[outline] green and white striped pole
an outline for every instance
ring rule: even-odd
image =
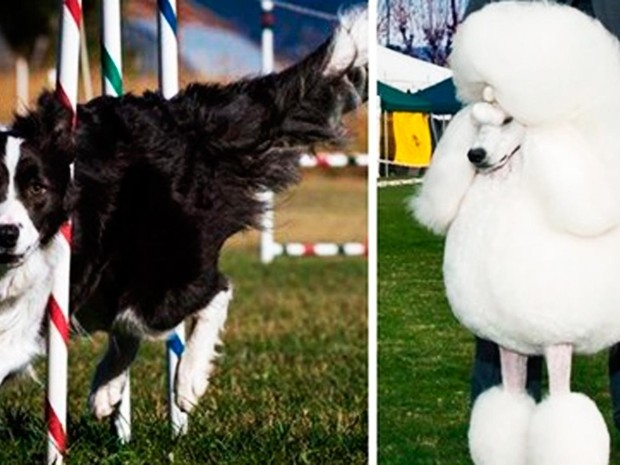
[[[123,94],[122,61],[121,28],[121,9],[120,0],[102,0],[101,55],[102,93],[106,95],[118,97]],[[123,391],[121,401],[112,419],[115,432],[122,443],[128,443],[131,438],[131,395],[130,378],[129,374]]]

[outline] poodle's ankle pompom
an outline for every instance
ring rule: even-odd
[[[475,465],[526,465],[527,431],[531,416],[535,408],[535,401],[524,392],[520,394],[508,392],[502,387],[494,387],[481,394],[475,403],[472,412],[469,431],[469,445],[471,457]]]
[[[620,47],[616,38],[597,21],[569,6],[546,2],[503,1],[491,3],[465,20],[455,34],[450,62],[459,97],[465,104],[485,100],[485,88],[492,87],[494,100],[508,113],[523,124],[536,125],[579,117],[583,114],[592,115],[615,107],[620,100]]]
[[[537,406],[532,417],[528,437],[528,465],[607,465],[609,460],[610,438],[604,419],[592,400],[582,394],[570,393],[550,396]]]
[[[433,161],[424,178],[420,192],[409,201],[409,207],[416,219],[422,224],[437,234],[444,234],[456,216],[463,197],[470,186],[475,174],[475,170],[467,157],[467,148],[471,146],[477,134],[477,126],[471,115],[471,107],[467,107],[456,114],[446,129],[433,154]]]

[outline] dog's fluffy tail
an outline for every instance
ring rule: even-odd
[[[365,9],[355,8],[343,14],[333,35],[313,53],[295,65],[281,72],[233,83],[225,86],[198,84],[191,85],[172,100],[180,113],[185,113],[187,119],[201,127],[196,129],[209,156],[217,158],[231,170],[241,176],[253,187],[262,187],[277,191],[286,187],[298,179],[298,156],[318,144],[338,144],[343,138],[342,115],[358,106],[366,99],[367,77],[367,17]],[[222,174],[226,176],[226,170],[223,165]]]

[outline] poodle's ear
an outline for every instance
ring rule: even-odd
[[[73,162],[75,155],[73,148],[73,113],[63,105],[57,96],[49,91],[45,91],[38,97],[36,108],[23,116],[16,116],[12,126],[12,132],[34,144],[44,151],[51,151],[62,155],[67,163]]]

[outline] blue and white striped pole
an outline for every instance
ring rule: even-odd
[[[121,31],[121,9],[120,0],[102,0],[102,12],[101,16],[102,26],[101,66],[102,80],[102,94],[117,97],[123,95],[122,60]],[[115,431],[121,443],[128,443],[131,438],[131,396],[130,377],[128,372],[127,380],[122,395],[121,401],[112,419]]]
[[[159,88],[164,98],[169,99],[178,93],[179,88],[178,65],[177,16],[176,0],[158,0],[158,28]],[[188,424],[187,414],[181,411],[175,402],[174,391],[175,377],[179,360],[185,348],[185,328],[183,322],[174,331],[167,343],[168,400],[169,414],[173,436],[183,435],[187,432]]]

